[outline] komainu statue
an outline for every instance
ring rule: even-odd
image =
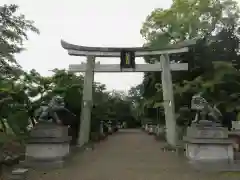
[[[222,114],[221,113],[215,105],[211,106],[204,97],[201,96],[201,94],[197,94],[192,97],[191,104],[191,109],[196,110],[196,115],[194,120],[193,123],[199,123],[199,121],[204,120],[212,121],[212,122],[216,123],[220,123],[221,121]]]
[[[58,96],[54,96],[49,103],[50,104],[44,105],[42,105],[35,113],[35,117],[38,122],[47,122],[65,126],[68,126],[69,132],[69,136],[72,136],[72,140],[71,142],[72,144],[76,144],[77,139],[79,130],[79,122],[80,122],[76,115],[74,114],[66,108],[65,107],[64,99],[62,97]]]
[[[67,109],[65,107],[64,101],[62,97],[58,96],[54,96],[51,100],[48,105],[44,105],[42,106],[35,112],[37,120],[40,122],[50,122],[58,124],[67,125],[72,123],[70,122],[66,122],[65,118],[62,116],[65,116],[66,115],[75,117],[75,115]],[[66,121],[71,121],[72,118],[70,118]]]

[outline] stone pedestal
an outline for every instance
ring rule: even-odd
[[[158,127],[159,126],[155,125],[153,127],[153,134],[156,135],[157,135],[158,131]]]
[[[11,180],[27,180],[28,176],[27,178],[28,169],[20,168],[16,169],[14,169],[8,179]]]
[[[158,129],[157,125],[154,125],[152,126],[153,130],[153,134],[156,135],[158,131]]]
[[[221,127],[216,124],[215,125],[207,123],[203,124],[205,123],[197,125],[193,125],[187,129],[187,134],[184,138],[186,145],[186,156],[191,164],[199,169],[206,168],[217,168],[222,169],[227,168],[231,164],[233,164],[234,156],[233,147],[233,143],[228,137],[228,129]]]
[[[108,134],[112,135],[111,134],[113,133],[113,129],[111,125],[108,125]]]
[[[240,131],[240,121],[232,121],[232,128],[233,130],[237,130]]]
[[[155,139],[158,140],[165,140],[165,127],[163,126],[157,125],[156,130]]]
[[[148,134],[152,135],[154,132],[154,126],[152,125],[148,125]]]
[[[64,162],[64,158],[68,156],[70,151],[70,147],[69,145],[70,141],[70,137],[68,135],[68,129],[66,126],[62,126],[50,123],[39,123],[34,128],[30,134],[30,138],[26,147],[26,159],[24,163],[25,165],[33,167],[45,167],[49,168],[54,167],[62,167]]]
[[[232,129],[229,133],[229,137],[234,141],[234,149],[236,150],[237,158],[238,159],[240,159],[240,121],[232,121]]]
[[[148,130],[148,124],[145,124],[144,130],[147,132]]]

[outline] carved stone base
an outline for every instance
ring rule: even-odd
[[[59,125],[43,123],[44,124],[39,124],[35,127],[31,133],[31,136],[26,147],[26,152],[25,154],[26,158],[24,164],[25,166],[30,167],[42,167],[50,167],[48,168],[62,167],[63,165],[64,159],[69,155],[70,151],[70,144],[69,146],[70,139],[68,136],[68,128],[65,126],[59,126]]]
[[[43,160],[41,161],[36,159],[34,160],[29,158],[28,160],[28,158],[21,164],[25,167],[35,168],[40,169],[48,169],[63,168],[65,163],[65,159],[64,158],[62,159],[56,159],[51,161],[47,160]]]
[[[233,150],[233,146],[230,144],[191,144],[187,143],[186,146],[186,157],[191,161],[207,162],[216,161],[226,161],[233,162],[234,156]]]
[[[26,148],[26,157],[28,157],[36,159],[54,159],[57,157],[64,157],[68,155],[69,153],[69,144],[67,143],[63,144],[28,144]]]
[[[60,144],[46,144],[40,143],[42,144],[28,144],[26,148],[26,155],[24,165],[25,167],[42,168],[48,167],[49,168],[60,168],[63,166],[65,158],[68,157],[68,156],[70,152],[70,147],[68,143]]]
[[[204,127],[198,126],[192,126],[187,129],[187,136],[184,138],[186,150],[186,156],[193,167],[200,170],[204,170],[206,167],[210,168],[214,165],[214,170],[222,171],[224,169],[232,169],[234,162],[234,157],[233,142],[228,136],[228,132],[226,128],[214,126],[215,127],[206,126],[208,127],[202,126]]]
[[[28,169],[22,168],[17,168],[19,169],[14,169],[11,174],[8,178],[10,180],[27,180],[27,177]]]
[[[211,162],[205,161],[197,161],[199,162],[193,161],[189,161],[190,164],[194,169],[202,171],[213,172],[239,172],[240,170],[240,162],[238,161],[230,162],[222,160],[222,161],[217,160],[215,161],[209,161]]]
[[[192,126],[194,127],[188,127],[187,130],[187,137],[192,138],[211,138],[209,139],[214,138],[212,139],[217,138],[228,138],[228,130],[227,128],[219,127],[196,127]]]

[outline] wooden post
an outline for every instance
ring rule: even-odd
[[[91,118],[91,114],[93,99],[93,89],[94,73],[95,57],[93,56],[87,56],[86,71],[85,70],[84,84],[82,101],[81,120],[80,127],[80,131],[79,133],[80,135],[78,139],[78,146],[80,146],[80,147],[87,143],[88,143],[89,139],[90,132]]]
[[[161,55],[160,60],[162,67],[162,86],[163,92],[164,108],[165,112],[166,130],[166,137],[168,144],[174,147],[177,145],[177,138],[175,113],[175,109],[173,93],[172,76],[171,78],[170,64],[169,55],[167,54],[163,54],[165,55]]]

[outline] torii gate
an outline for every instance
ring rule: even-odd
[[[164,104],[166,125],[166,135],[167,141],[171,146],[176,146],[177,142],[176,122],[175,115],[175,110],[173,94],[173,87],[172,82],[171,71],[184,71],[188,70],[188,63],[170,63],[169,54],[188,52],[188,46],[195,44],[195,40],[185,41],[181,43],[172,45],[165,46],[165,47],[160,49],[156,49],[145,47],[134,47],[130,48],[126,47],[121,48],[117,47],[89,47],[70,44],[62,40],[61,39],[61,44],[63,48],[67,50],[69,55],[76,56],[87,56],[87,63],[77,64],[73,64],[69,65],[69,71],[74,72],[85,72],[84,85],[82,101],[81,125],[79,134],[78,145],[81,146],[89,141],[90,125],[91,121],[92,97],[92,93],[94,77],[94,72],[153,72],[162,71],[162,84]],[[141,57],[149,55],[160,55],[160,63],[155,61],[155,64],[135,64],[135,57]],[[121,64],[105,64],[95,63],[95,57],[121,57]],[[122,58],[125,58],[124,63]]]

